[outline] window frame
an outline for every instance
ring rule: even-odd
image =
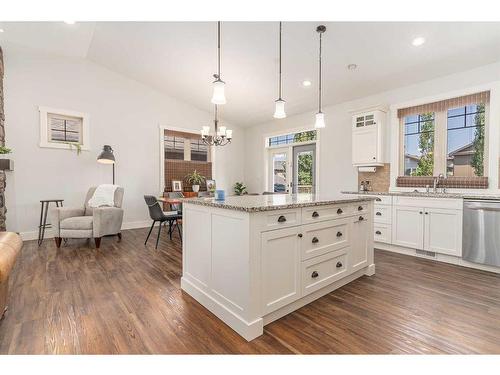
[[[448,124],[448,110],[462,107],[450,107],[440,111],[434,111],[434,167],[432,176],[409,176],[405,175],[405,146],[405,117],[398,118],[399,130],[398,167],[397,177],[430,177],[442,174],[447,177],[447,168]],[[490,102],[485,102],[484,145],[484,171],[483,176],[473,176],[468,178],[478,178],[489,177],[489,145],[490,141],[489,134],[489,122]]]
[[[39,106],[40,122],[40,138],[39,147],[45,148],[64,149],[72,150],[72,144],[80,144],[81,151],[90,151],[90,141],[89,120],[90,116],[86,113],[69,110],[52,108],[51,107]],[[55,141],[51,140],[50,136],[52,129],[50,129],[48,120],[49,114],[57,115],[67,117],[80,118],[82,119],[81,142],[59,141]]]

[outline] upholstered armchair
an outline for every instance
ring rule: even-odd
[[[121,208],[123,199],[124,189],[119,187],[115,190],[114,199],[114,207],[106,206],[96,208],[90,207],[88,203],[95,191],[96,187],[91,187],[88,191],[83,208],[76,208],[60,207],[51,209],[51,220],[56,246],[60,247],[62,239],[73,238],[94,238],[96,247],[99,248],[102,236],[111,235],[117,235],[121,240],[121,229],[123,218],[123,209]]]

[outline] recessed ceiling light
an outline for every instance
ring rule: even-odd
[[[308,87],[311,86],[312,82],[311,84],[311,81],[307,80],[304,80],[302,83],[302,84],[304,87]]]
[[[425,42],[425,38],[423,37],[417,37],[415,38],[414,38],[412,42],[413,46],[420,46],[424,44]]]
[[[349,64],[347,67],[348,70],[353,70],[357,69],[357,64]]]
[[[71,20],[64,21],[65,24],[71,25],[75,24],[75,21]]]
[[[0,28],[0,33],[3,33],[4,31],[4,29]]]

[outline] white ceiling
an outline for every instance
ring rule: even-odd
[[[476,67],[500,60],[500,23],[406,23],[326,22],[327,30],[324,36],[324,87],[323,102],[326,106]],[[192,22],[110,22],[66,24],[59,22],[25,23],[1,23],[0,44],[2,40],[55,54],[86,58],[207,111],[213,110],[210,103],[212,74],[216,71],[216,23]],[[236,125],[247,126],[272,120],[277,90],[277,43],[278,22],[228,22],[222,24],[222,77],[226,84],[226,95],[228,103],[221,108],[221,116],[227,121]],[[284,98],[287,102],[287,114],[291,115],[315,109],[317,105],[317,74],[318,36],[315,30],[318,23],[302,22],[285,22],[283,26],[283,52]],[[421,47],[412,47],[411,40],[417,36],[424,36],[427,42]],[[310,79],[313,84],[308,88],[301,87],[303,79]],[[349,71],[346,67],[350,62],[359,65],[355,71]]]

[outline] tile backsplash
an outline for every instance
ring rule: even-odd
[[[382,166],[376,167],[376,172],[358,172],[358,190],[362,181],[369,182],[370,191],[385,192],[389,191],[390,183],[390,165],[391,164],[387,163]]]

